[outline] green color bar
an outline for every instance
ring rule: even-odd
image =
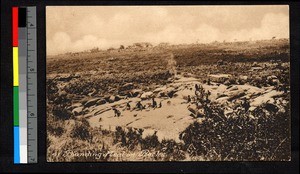
[[[14,123],[14,126],[19,126],[19,87],[15,86],[13,88],[13,109],[14,121],[13,119]]]

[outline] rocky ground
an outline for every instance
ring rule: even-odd
[[[252,125],[263,132],[277,128],[271,126],[263,129],[258,125],[270,124],[264,121],[260,124],[258,120],[266,116],[263,120],[275,120],[270,123],[276,123],[276,115],[281,115],[286,122],[289,118],[289,63],[284,61],[262,62],[229,62],[221,60],[213,64],[180,66],[178,59],[178,50],[173,51],[165,51],[134,53],[110,53],[115,55],[114,59],[109,58],[103,69],[66,73],[63,68],[58,68],[57,60],[51,60],[51,67],[47,75],[47,105],[48,161],[76,161],[80,160],[95,161],[110,160],[114,161],[123,160],[144,160],[148,161],[157,160],[233,160],[242,159],[249,155],[239,155],[229,158],[225,148],[233,148],[216,146],[219,156],[216,153],[210,142],[217,142],[214,138],[201,137],[199,133],[204,135],[208,132],[213,136],[222,137],[228,139],[222,130],[216,127],[216,132],[222,131],[215,135],[213,126],[204,132],[201,127],[210,126],[210,122],[224,126],[227,130],[228,120],[233,119],[239,122],[236,126],[241,132],[234,131],[232,137],[249,132],[254,139],[250,141],[243,138],[233,140],[245,145],[249,141],[254,145],[262,135],[259,131],[250,133],[247,127],[243,131],[243,126]],[[158,159],[149,157],[145,158],[111,158],[107,159],[59,157],[60,149],[64,149],[100,151],[125,151],[129,154],[145,149],[155,152],[167,148],[173,149],[167,153],[167,158]],[[278,136],[278,140],[274,140],[275,154],[279,152],[282,144],[289,145],[289,140],[280,137],[290,137],[287,133],[273,133]],[[251,145],[260,153],[255,159],[276,159],[274,155],[264,155],[268,152],[260,152],[257,146]],[[198,138],[202,138],[201,142],[205,144],[206,150],[199,146]],[[133,63],[129,61],[137,57],[144,59]],[[269,146],[266,137],[261,148]],[[122,65],[122,61],[117,55],[121,55],[127,63]],[[288,153],[284,153],[284,159],[289,159]],[[287,126],[288,122],[278,123]],[[106,61],[95,59],[98,63]],[[76,67],[72,64],[66,68]],[[240,117],[247,120],[240,120],[236,117]],[[157,106],[152,106],[154,100]],[[150,66],[142,62],[149,62]],[[232,127],[228,132],[236,129]],[[195,148],[189,153],[191,147]],[[113,67],[114,62],[118,65]],[[104,68],[109,68],[104,72]],[[211,147],[207,151],[207,146]]]
[[[127,127],[141,128],[145,129],[145,136],[152,134],[155,130],[160,140],[165,138],[172,139],[179,141],[178,135],[190,124],[196,119],[200,121],[204,118],[204,113],[195,119],[194,112],[202,112],[201,107],[197,108],[196,103],[187,101],[189,95],[193,101],[195,95],[195,84],[203,87],[205,91],[210,91],[209,100],[219,103],[224,107],[225,112],[225,116],[230,116],[230,114],[237,111],[240,105],[245,99],[249,101],[250,106],[249,111],[252,111],[259,106],[266,104],[279,110],[282,109],[284,104],[287,104],[288,101],[282,99],[283,91],[277,91],[273,86],[260,88],[248,84],[242,85],[225,85],[213,82],[210,85],[201,83],[198,79],[192,77],[186,78],[186,77],[177,76],[175,81],[169,84],[156,88],[152,91],[144,92],[142,90],[136,89],[130,91],[136,95],[133,97],[115,96],[111,96],[107,99],[101,98],[94,98],[82,103],[74,103],[72,106],[72,113],[77,117],[86,117],[92,127],[99,127],[110,130],[114,130],[116,126]],[[134,108],[139,100],[146,108],[142,110]],[[161,103],[161,107],[152,108],[152,97],[158,104]],[[115,116],[113,108],[120,110],[120,116]],[[225,75],[212,75],[210,76],[220,78]],[[128,102],[131,108],[126,108]],[[173,94],[171,98],[167,95]]]

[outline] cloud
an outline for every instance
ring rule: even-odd
[[[97,35],[101,33],[105,27],[106,25],[104,20],[96,15],[92,14],[87,16],[79,22],[76,28],[72,30],[77,30],[77,33],[75,34],[79,35],[81,33],[78,33],[84,31],[84,34],[89,35]]]
[[[169,42],[174,44],[199,42],[206,43],[217,41],[250,40],[269,39],[274,36],[278,38],[289,38],[289,25],[288,6],[227,6],[223,7],[217,6],[184,6],[186,7],[172,6],[167,7],[159,6],[154,6],[142,7],[138,6],[124,7],[114,6],[116,7],[47,7],[47,54],[57,54],[67,52],[74,52],[81,51],[97,47],[104,49],[121,45],[128,45],[137,42],[151,42],[155,44],[162,42]]]
[[[71,50],[70,45],[72,45],[71,39],[69,35],[64,32],[58,32],[50,39],[52,40],[47,41],[47,54],[56,54],[60,53],[67,52],[70,50]]]
[[[67,33],[63,32],[59,32],[54,35],[53,39],[52,39],[47,42],[47,51],[47,55],[60,54],[60,53],[73,52],[78,52],[88,50],[96,47],[101,48],[107,48],[111,46],[111,43],[107,42],[108,41],[104,39],[98,38],[92,35],[86,35],[81,39],[74,41],[71,40],[70,37]]]
[[[220,32],[217,28],[211,26],[206,24],[201,24],[195,29],[183,28],[179,26],[177,26],[171,25],[166,27],[163,31],[156,33],[149,33],[149,34],[145,36],[145,40],[152,42],[156,44],[157,44],[161,42],[168,42],[173,44],[190,43],[200,42],[204,43],[208,43],[216,40],[219,38]]]
[[[268,13],[262,19],[259,27],[248,29],[244,29],[231,32],[233,33],[228,33],[228,39],[231,40],[237,39],[240,40],[249,40],[250,38],[254,40],[267,39],[271,39],[272,37],[283,38],[289,38],[289,17],[285,15],[280,13],[281,14]]]

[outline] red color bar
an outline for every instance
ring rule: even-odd
[[[18,45],[18,7],[13,7],[12,10],[12,30],[13,34],[12,32],[13,40],[13,47],[17,47]]]

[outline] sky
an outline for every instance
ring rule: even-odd
[[[47,55],[52,55],[69,52],[79,52],[97,47],[101,49],[106,49],[112,47],[118,48],[121,44],[127,46],[133,43],[140,42],[149,42],[155,45],[165,41],[171,44],[196,43],[209,43],[215,41],[239,41],[269,39],[275,36],[277,38],[289,38],[289,7],[286,5],[248,5],[246,6],[50,6],[46,7]]]

